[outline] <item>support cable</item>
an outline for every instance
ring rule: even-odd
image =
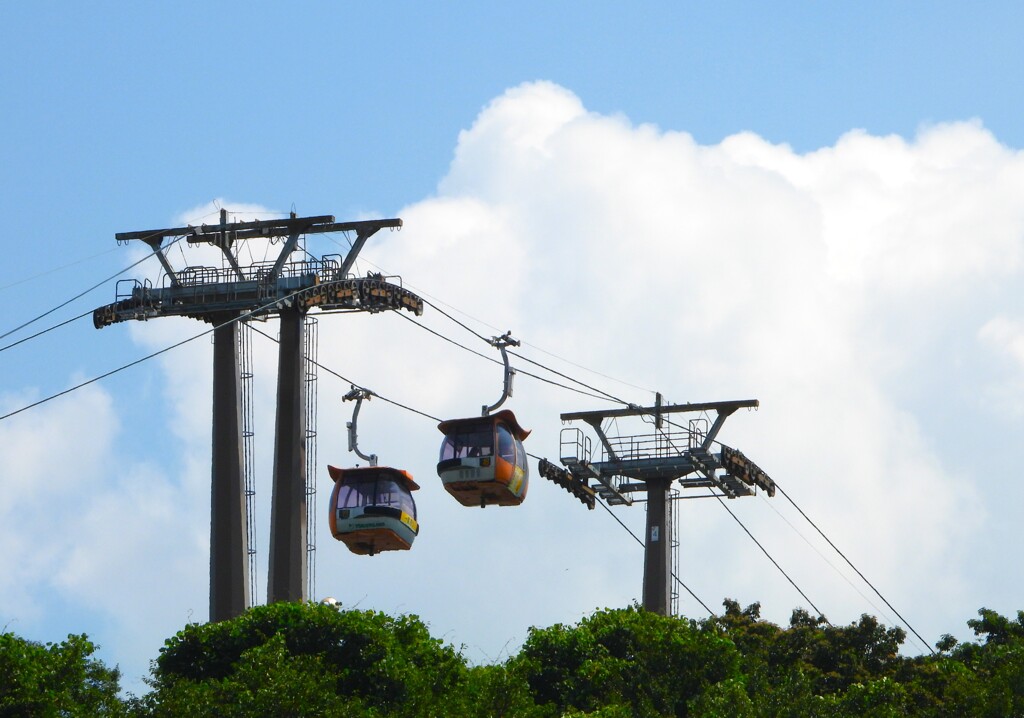
[[[692,598],[704,608],[712,618],[717,618],[716,614],[681,580],[675,572],[672,572],[672,578],[689,593]],[[647,548],[642,540],[617,517],[603,501],[596,502],[601,505],[609,515],[617,521],[642,547]]]
[[[831,627],[831,623],[795,582],[782,568],[777,562],[758,540],[752,534],[743,523],[718,495],[712,494],[739,525],[744,531],[779,571],[818,614],[821,619]]]
[[[633,384],[589,368],[548,351],[536,345],[524,341],[523,344],[540,352],[590,373],[597,375],[628,387],[653,394],[655,390]],[[422,297],[431,297],[458,313],[484,325],[496,332],[501,332],[498,328],[453,306],[433,296],[412,284],[407,284],[410,288],[414,290]],[[480,337],[482,336],[460,322],[439,307],[434,303],[424,299],[424,303],[430,306],[438,312],[463,326],[469,331]],[[388,270],[377,265],[363,257],[359,260],[368,264],[384,274],[394,274]],[[345,248],[342,244],[333,239],[328,232],[324,236],[339,247]],[[351,249],[351,241],[347,249]]]
[[[461,321],[457,319],[447,312],[428,300],[424,300],[424,303],[430,306],[436,311],[460,326],[467,331],[483,341],[488,343],[488,338],[482,335]]]
[[[0,348],[0,353],[43,335],[49,332],[83,318],[92,314],[94,310],[89,310],[77,316],[73,317],[27,337],[25,337]]]
[[[440,423],[440,418],[388,398],[373,391],[374,396],[397,407]],[[366,389],[347,377],[318,362],[313,362],[319,368],[358,389],[366,391]],[[642,547],[646,544],[627,526],[602,502],[598,502],[619,525],[631,535]],[[715,614],[678,576],[673,573],[673,578],[681,586],[714,618]],[[271,335],[253,326],[253,331],[276,343],[277,339]],[[492,359],[467,347],[462,348],[488,359]],[[528,456],[539,461],[541,457],[527,452]],[[564,387],[570,389],[573,387]],[[439,334],[443,338],[448,339]]]
[[[0,416],[0,422],[23,412],[102,380],[186,344],[211,333],[221,326],[227,326],[236,319],[229,321],[198,334],[185,339],[114,369],[89,379],[71,387],[10,412]]]
[[[867,603],[871,606],[878,616],[882,616],[891,623],[895,624],[897,621],[876,604],[860,587],[853,582],[850,577],[842,572],[836,564],[825,555],[819,547],[814,545],[805,534],[801,531],[762,494],[759,494],[763,502],[767,506],[798,535],[805,544],[811,549],[842,579]],[[922,645],[920,641],[916,640],[913,635],[907,635],[915,645]],[[923,644],[926,650],[928,650],[927,644]]]
[[[398,402],[381,395],[376,392],[373,392],[374,397],[380,399],[385,402],[432,420],[440,423],[442,419]],[[307,360],[326,372],[358,389],[367,390],[354,381],[348,378],[319,362],[307,359]],[[255,332],[275,343],[280,343],[277,338],[255,327],[252,327]]]
[[[4,291],[11,288],[37,280],[41,278],[88,262],[110,253],[117,251],[117,246],[108,250],[56,267],[29,277],[18,280],[2,286],[0,286],[0,291]]]
[[[637,536],[603,501],[596,501],[641,547],[647,548],[644,541]],[[672,578],[689,593],[690,596],[696,601],[709,613],[712,618],[717,616],[673,571]],[[528,456],[538,461],[543,458],[527,452]]]
[[[502,362],[490,356],[472,349],[441,333],[416,321],[412,318],[402,314],[402,318],[413,323],[416,326],[468,352],[476,355],[495,364],[502,365]],[[527,376],[552,385],[561,388],[592,398],[601,399],[606,399],[607,395],[603,396],[586,392],[571,386],[565,385],[527,371],[516,369],[517,373]],[[485,338],[484,341],[490,341]]]
[[[935,651],[929,644],[893,606],[850,560],[807,515],[784,490],[776,482],[776,487],[791,504],[804,518],[846,562],[886,605],[928,649],[935,656]]]
[[[551,368],[534,360],[528,358],[518,352],[510,351],[509,353],[516,357],[565,379],[566,379],[597,393],[614,402],[629,406],[629,403],[613,395],[598,388],[592,386],[561,372]],[[592,393],[587,396],[594,396]]]
[[[189,343],[199,338],[212,334],[216,330],[247,319],[280,302],[298,294],[305,290],[299,289],[282,298],[275,299],[248,312],[243,313],[201,332],[111,370],[56,393],[0,416],[0,421],[2,421],[97,382]]]
[[[783,514],[774,506],[772,502],[765,498],[763,493],[758,494],[764,504],[769,508],[784,522],[789,526],[791,530],[799,536],[803,542],[819,556],[841,578],[869,604],[879,616],[883,615],[883,610],[878,606],[846,575],[839,569],[837,565],[816,546],[811,542],[805,534],[801,531]],[[887,620],[893,620],[888,616],[886,616]]]
[[[211,328],[90,379],[0,416],[1,421],[102,380],[212,333],[217,329],[247,318],[267,307],[277,303],[279,298],[261,307],[228,320]],[[927,648],[932,653],[936,653],[928,643],[848,558],[806,514],[776,482],[777,487],[792,505]],[[514,352],[517,357],[599,394],[594,394],[524,371],[519,372],[541,381],[591,398],[608,399],[627,406],[634,406],[606,392]],[[0,335],[2,339],[53,313],[156,255],[154,250],[134,263],[30,320]],[[782,574],[828,625],[832,625],[824,615],[774,559],[718,495],[712,494]],[[2,352],[91,314],[91,310],[28,337],[0,348]],[[420,323],[401,315],[421,328],[469,352],[496,363],[495,359],[467,347]],[[429,300],[423,300],[432,308],[483,341],[489,340]],[[383,401],[435,421],[439,418],[383,396],[378,395]],[[645,545],[603,502],[599,502],[612,517],[640,544]],[[711,616],[716,615],[673,573],[673,577]],[[356,383],[314,360],[316,366],[352,385]],[[253,327],[260,334],[276,342],[275,338]],[[164,249],[168,249],[181,240],[180,236]]]
[[[629,406],[629,403],[609,393],[594,387],[524,356],[518,352],[510,351],[509,353],[551,373],[575,383],[601,395],[597,397],[593,394],[589,394],[576,390],[578,393],[597,398],[605,398],[617,403]],[[487,343],[489,340],[447,312],[441,309],[436,304],[424,299],[425,303],[447,318]],[[421,327],[435,333],[437,333],[425,326],[420,324]],[[542,378],[541,381],[548,381],[558,386],[563,386]],[[531,377],[541,379],[535,375],[526,374]],[[442,335],[438,334],[447,340],[452,341]],[[411,321],[414,321],[410,317],[405,317]]]
[[[916,638],[932,655],[936,655],[936,651],[932,647],[921,635],[888,600],[880,592],[874,585],[852,562],[835,544],[823,531],[795,502],[777,482],[775,484],[776,488],[800,514],[818,533],[828,544],[855,572],[871,589],[898,618]],[[882,612],[861,592],[826,559],[822,556],[823,559],[859,593],[866,600],[880,613]],[[808,545],[811,543],[797,531]],[[786,521],[795,532],[797,530],[792,524]],[[715,440],[714,443],[724,446],[721,441]],[[773,506],[772,508],[781,517],[786,520]],[[722,498],[719,498],[720,503]]]
[[[154,250],[134,263],[112,275],[95,284],[64,302],[50,309],[22,324],[0,335],[0,340],[24,328],[73,302],[137,266],[157,254],[157,250]],[[182,237],[177,237],[166,247],[169,248],[180,241]]]

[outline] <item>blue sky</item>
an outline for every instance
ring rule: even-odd
[[[197,221],[222,206],[353,218],[403,216],[405,229],[370,242],[363,256],[477,320],[477,330],[522,334],[542,361],[572,361],[629,383],[601,385],[643,403],[656,388],[678,402],[760,397],[763,410],[729,420],[738,445],[798,495],[842,545],[860,546],[860,568],[892,591],[894,604],[929,637],[958,630],[981,604],[1012,612],[1021,587],[1007,577],[1004,547],[1020,541],[1013,467],[1019,465],[1024,358],[1021,304],[1024,209],[1019,115],[1022,11],[1015,3],[864,3],[842,7],[817,3],[581,3],[487,6],[192,3],[54,3],[4,4],[0,48],[0,210],[5,221],[2,333],[111,276],[142,255],[114,244],[113,233]],[[205,615],[209,344],[204,340],[0,424],[0,483],[8,486],[5,513],[25,519],[0,536],[10,562],[0,584],[0,624],[40,641],[87,631],[136,686],[164,636]],[[427,490],[439,436],[429,423],[374,403],[364,407],[362,445],[421,476],[425,534],[413,555],[354,565],[327,536],[319,551],[325,590],[365,607],[418,613],[478,661],[517,645],[527,630],[639,597],[637,548],[606,515],[589,513],[537,479],[521,512],[466,514]],[[470,413],[499,390],[494,368],[440,345],[399,318],[326,319],[321,357],[378,392],[429,412]],[[185,321],[95,329],[87,319],[0,354],[0,401],[8,411],[203,330]],[[685,502],[693,580],[706,602],[762,600],[771,619],[783,621],[800,600],[708,502]],[[833,621],[876,610],[799,548],[783,521],[761,525],[783,563],[804,567]],[[560,412],[600,407],[520,378],[513,408],[532,414],[531,451],[555,458]],[[323,381],[319,456],[342,464],[345,411],[329,398],[348,389]],[[507,593],[508,623],[497,628],[472,608],[485,581]],[[40,329],[113,300],[114,283],[104,286],[32,326]],[[414,360],[433,386],[405,378],[373,351],[385,346]],[[757,500],[740,507],[754,525],[784,508]],[[609,288],[646,286],[663,301],[648,303]],[[263,346],[259,359],[272,394],[273,347]],[[473,580],[479,563],[505,565],[506,572]],[[423,321],[454,337],[460,330],[435,315]],[[633,507],[622,519],[642,527],[643,508]],[[483,556],[465,550],[467,536],[488,549]],[[555,550],[579,541],[591,548],[583,553]],[[160,278],[149,266],[124,276]]]

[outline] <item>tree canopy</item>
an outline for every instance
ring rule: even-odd
[[[168,639],[152,665],[149,693],[141,697],[119,696],[119,673],[94,657],[95,647],[85,636],[72,636],[58,644],[38,644],[8,633],[0,634],[0,716],[344,716],[348,717],[429,716],[553,718],[557,716],[738,718],[940,716],[1024,717],[1024,611],[1010,619],[983,607],[968,623],[978,640],[960,643],[948,635],[937,641],[935,654],[910,657],[899,653],[906,634],[865,615],[848,625],[835,626],[798,608],[784,627],[761,619],[758,603],[745,607],[726,599],[722,615],[700,621],[652,614],[637,606],[598,610],[574,624],[532,629],[520,650],[501,664],[470,666],[461,651],[433,637],[420,618],[310,604],[280,603],[253,608],[237,618],[214,624],[190,624]]]
[[[9,632],[2,632],[0,636],[0,716],[121,716],[127,709],[118,696],[120,674],[116,668],[111,669],[93,657],[96,647],[83,635],[69,635],[64,642],[43,644],[27,640]]]

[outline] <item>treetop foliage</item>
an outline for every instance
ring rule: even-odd
[[[948,635],[939,640],[935,654],[907,658],[898,652],[907,634],[865,615],[849,625],[837,626],[797,608],[786,627],[762,620],[757,602],[744,608],[728,599],[721,615],[700,621],[655,615],[637,606],[598,610],[574,624],[532,629],[518,653],[499,664],[470,666],[459,650],[433,637],[420,618],[310,604],[280,603],[253,608],[237,618],[214,624],[190,624],[167,640],[153,664],[147,696],[119,696],[119,673],[92,657],[96,647],[84,636],[72,636],[58,644],[38,644],[7,633],[0,634],[0,716],[333,716],[386,718],[390,716],[559,717],[645,718],[650,716],[767,718],[872,716],[985,717],[1024,716],[1024,611],[1010,619],[983,607],[968,624],[979,640],[960,644]]]

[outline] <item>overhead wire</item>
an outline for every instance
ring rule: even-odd
[[[742,521],[725,503],[721,497],[712,491],[711,495],[716,498],[741,528],[776,568],[828,625],[832,625],[823,613],[753,534]],[[519,358],[539,366],[548,371],[605,395],[598,396],[533,375],[534,377],[569,390],[596,398],[606,398],[632,408],[639,408],[635,405],[586,384],[566,375],[527,358],[516,352],[508,352]],[[424,301],[441,314],[481,340],[489,343],[486,337],[432,303]],[[404,317],[418,326],[472,353],[499,363],[481,353],[469,348],[430,328],[409,318]],[[688,431],[685,427],[670,421],[670,425]],[[517,369],[521,373],[530,374]]]
[[[789,502],[843,559],[876,594],[927,648],[933,655],[937,652],[929,644],[880,592],[833,542],[824,533],[796,503],[782,487],[776,482],[776,487]]]
[[[20,330],[36,322],[91,292],[135,267],[147,260],[156,255],[157,249],[153,251],[125,268],[93,285],[78,294],[20,325],[0,335],[1,340]],[[168,248],[180,241],[181,237],[177,237],[168,246]]]
[[[916,638],[918,642],[934,655],[935,651],[932,647],[861,571],[852,562],[808,515],[804,512],[778,483],[773,480],[776,488],[829,545],[856,573],[864,582],[885,604]],[[878,612],[882,612],[829,561],[815,547],[811,546],[834,570]],[[805,542],[811,545],[809,541],[779,512],[772,505],[771,508],[802,537]],[[724,446],[721,441],[714,440],[714,443]],[[733,514],[734,519],[740,520]]]
[[[528,358],[518,352],[509,350],[508,353],[522,360],[539,367],[558,376],[578,384],[588,389],[601,395],[595,398],[606,398],[614,402],[629,406],[629,402],[619,398],[605,391],[592,386],[549,367],[534,360]],[[586,394],[589,396],[597,396],[594,394]]]
[[[45,329],[4,346],[0,348],[0,353],[7,350],[36,338],[54,330],[76,321],[92,314],[94,310],[90,310],[77,316],[71,318]]]
[[[3,415],[0,415],[0,422],[26,411],[68,394],[121,372],[197,339],[214,331],[218,327],[214,327],[201,333],[185,339],[131,362],[82,382],[69,388],[51,395]],[[236,320],[232,319],[223,324],[227,325]]]
[[[1,421],[118,373],[209,334],[219,328],[247,318],[276,302],[275,301],[157,351],[1,416]],[[591,393],[518,369],[520,373],[561,388],[594,398],[610,400],[631,407],[635,405],[529,358],[518,352],[509,352],[518,358],[597,393]],[[780,491],[801,515],[826,541],[934,655],[934,650],[850,560],[806,514],[784,490],[776,484]],[[26,327],[78,299],[157,254],[156,249],[144,257],[71,298],[34,318],[0,335],[2,339]],[[827,623],[826,617],[783,569],[721,498],[711,493],[789,582]],[[461,344],[427,326],[401,315],[421,328],[463,349],[495,363],[501,363],[496,360]],[[87,312],[1,348],[1,352],[84,317],[92,312]],[[432,302],[423,300],[441,314],[478,338],[489,343],[485,337]],[[385,397],[380,397],[383,401],[439,422],[439,418]],[[674,578],[714,617],[714,613],[673,573]],[[351,381],[319,362],[313,362],[320,368],[354,385]],[[639,542],[643,543],[601,502],[607,512]],[[180,241],[178,236],[164,249],[168,249]],[[255,331],[268,338],[274,338],[254,327]],[[669,420],[670,425],[685,429]]]
[[[771,562],[789,582],[827,623],[828,620],[817,607],[810,600],[805,593],[788,574],[753,534],[742,521],[726,504],[720,495],[709,489],[709,495],[717,500],[740,526],[747,535],[760,549]],[[676,453],[683,454],[684,450],[676,445],[675,441],[670,434],[659,428],[657,430]]]
[[[773,505],[775,503],[765,498],[763,493],[757,494],[762,500],[762,502],[784,522],[789,526],[791,530],[799,536],[803,542],[819,556],[841,578],[869,604],[880,616],[884,613],[882,609],[875,604],[869,597],[865,595],[861,589],[851,581],[849,577],[845,574],[816,546],[809,540],[805,534],[801,531],[784,515]]]
[[[373,395],[378,398],[397,407],[441,423],[441,419],[428,413],[393,400],[374,391]],[[365,387],[318,361],[306,358],[310,363],[358,389],[368,391]],[[715,614],[673,571],[672,578],[690,594],[711,616],[715,618]],[[603,502],[599,502],[606,512],[642,546],[646,544],[609,509]],[[255,327],[250,327],[257,333],[278,344],[279,340],[267,333]],[[527,452],[528,456],[539,461],[543,457]],[[467,348],[465,349],[485,358],[490,358]]]
[[[490,356],[466,346],[447,336],[403,314],[402,318],[412,323],[416,326],[466,351],[496,364],[502,365],[502,362]],[[585,392],[570,386],[565,385],[524,370],[517,368],[514,370],[519,374],[530,377],[549,384],[593,398],[602,399],[606,397]],[[488,341],[477,333],[477,336],[486,341]]]
[[[194,335],[109,371],[86,380],[66,389],[48,396],[0,416],[0,421],[2,421],[102,380],[168,352],[202,337],[210,334],[221,328],[226,327],[250,317],[276,304],[300,293],[303,289],[298,289],[283,297],[272,300],[252,310],[241,314]]]
[[[606,399],[628,406],[630,403],[611,394],[542,364],[526,357],[519,352],[509,350],[508,353],[558,376],[584,387],[597,394],[583,392],[524,371],[520,369],[516,370],[520,373],[562,387],[593,398]],[[487,338],[483,336],[447,312],[428,300],[423,301],[444,316],[483,341],[488,342]],[[448,340],[453,341],[442,335],[406,316],[409,321],[412,321],[428,331]],[[477,353],[471,349],[466,350]]]
[[[0,291],[4,291],[11,288],[37,280],[41,278],[85,263],[118,250],[115,247],[108,250],[55,267],[28,277],[23,278],[0,287]]]
[[[385,402],[432,420],[442,422],[440,418],[406,405],[382,395],[375,391],[372,391],[373,396],[380,399]],[[362,386],[357,382],[347,377],[318,361],[307,358],[306,361],[336,377],[358,389],[369,391],[367,388]],[[255,332],[276,343],[280,341],[271,335],[255,327],[251,327]]]
[[[776,561],[771,555],[720,497],[716,495],[712,494],[725,509],[740,526],[743,530],[788,581],[828,625],[833,626],[816,605],[810,599],[804,592]]]
[[[500,333],[498,328],[461,310],[414,285],[410,284],[408,286],[421,296],[433,299],[433,303],[426,298],[423,302],[485,341],[484,337],[440,308],[437,304],[442,304],[456,312],[480,324]],[[653,390],[630,383],[576,363],[524,340],[523,344],[584,371],[637,390],[655,394]],[[391,274],[388,270],[363,258],[358,261],[366,263],[385,274]],[[339,247],[345,249],[343,245],[332,238],[331,233],[322,235]],[[348,249],[351,249],[352,243],[347,237],[347,232],[342,232],[349,244]]]
[[[797,534],[806,545],[810,548],[845,582],[880,616],[885,616],[886,620],[896,623],[894,619],[881,608],[868,596],[844,573],[785,516],[774,506],[774,502],[765,499],[763,494],[759,494],[764,504],[770,509]],[[913,642],[919,646],[923,645],[924,650],[929,650],[928,644],[918,640],[913,634],[908,634]]]
[[[646,549],[646,544],[628,527],[611,510],[602,500],[599,503],[602,507],[628,534],[632,536],[637,543]],[[672,571],[672,578],[689,593],[690,596],[696,601],[709,613],[711,617],[716,617],[716,614]]]

